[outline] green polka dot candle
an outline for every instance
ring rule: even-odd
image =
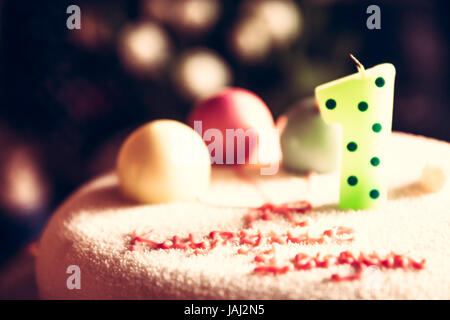
[[[385,201],[387,196],[387,179],[385,170],[387,146],[391,134],[395,69],[392,64],[385,63],[366,70],[353,56],[359,72],[319,86],[315,90],[316,99],[323,119],[327,123],[339,123],[342,127],[342,137],[340,175],[340,191],[339,206],[344,209],[368,209],[377,207]]]

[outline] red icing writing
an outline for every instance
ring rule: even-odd
[[[203,237],[201,241],[195,242],[192,234],[185,238],[175,235],[169,239],[160,242],[151,240],[147,237],[151,234],[139,235],[134,234],[131,243],[131,251],[135,250],[137,246],[143,246],[155,249],[212,249],[219,245],[226,245],[228,244],[242,246],[258,247],[262,244],[272,244],[276,243],[285,245],[290,243],[306,245],[327,243],[332,242],[340,244],[353,241],[353,230],[348,228],[338,227],[325,230],[320,236],[313,237],[306,233],[302,233],[298,235],[294,235],[290,232],[279,234],[272,232],[265,235],[259,231],[250,233],[248,229],[243,229],[238,232],[222,231],[211,231],[208,236]]]
[[[306,201],[297,201],[295,202],[282,204],[280,205],[276,205],[269,203],[267,203],[259,207],[251,209],[249,213],[246,215],[246,219],[247,227],[252,228],[254,222],[258,220],[262,220],[267,221],[272,220],[272,215],[282,215],[286,219],[293,225],[303,227],[307,225],[307,220],[297,221],[292,214],[295,213],[304,214],[312,210],[312,207],[310,203]]]
[[[420,270],[424,268],[425,260],[417,261],[404,255],[392,253],[382,257],[375,253],[370,254],[360,253],[357,257],[348,251],[343,251],[338,256],[329,254],[323,256],[319,253],[313,256],[303,253],[299,253],[291,259],[288,265],[277,266],[274,244],[281,245],[295,244],[302,245],[318,245],[326,243],[344,244],[354,241],[354,230],[343,226],[339,226],[328,229],[315,236],[310,236],[308,232],[293,234],[289,231],[279,234],[272,232],[264,234],[254,228],[254,222],[259,220],[264,221],[270,221],[274,215],[280,215],[294,226],[299,227],[306,227],[307,220],[299,221],[294,218],[293,214],[305,214],[313,209],[311,204],[305,201],[277,205],[268,203],[256,208],[251,208],[245,216],[245,227],[237,232],[227,231],[212,231],[200,238],[194,239],[194,234],[188,234],[187,238],[175,235],[168,239],[161,241],[151,240],[151,231],[141,235],[133,234],[131,241],[130,251],[135,251],[139,246],[156,250],[169,250],[173,249],[184,250],[192,250],[195,255],[209,252],[218,246],[238,246],[237,255],[253,255],[252,262],[257,265],[253,270],[254,274],[269,275],[278,275],[285,274],[290,271],[300,271],[344,265],[350,266],[354,271],[348,275],[331,274],[330,281],[352,281],[360,279],[365,269],[371,266],[375,266],[381,269],[387,269]],[[259,248],[263,245],[272,245],[271,249],[263,251]]]

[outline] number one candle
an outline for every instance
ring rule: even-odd
[[[318,86],[315,90],[316,99],[323,119],[327,123],[340,123],[342,127],[342,137],[340,173],[340,193],[339,206],[344,209],[366,209],[378,207],[387,198],[386,155],[392,124],[394,84],[395,76],[395,67],[391,64],[385,63],[366,70],[357,59],[350,55],[357,65],[358,73]]]

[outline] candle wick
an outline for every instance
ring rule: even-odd
[[[365,69],[363,65],[362,65],[358,59],[351,54],[349,54],[350,58],[354,61],[357,67],[357,70],[362,73],[364,73]]]

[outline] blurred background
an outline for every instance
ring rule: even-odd
[[[197,100],[225,86],[237,86],[252,90],[263,98],[276,118],[299,99],[311,96],[315,86],[357,71],[347,55],[352,52],[367,68],[383,62],[392,62],[397,68],[393,129],[450,141],[449,72],[449,2],[424,0],[359,1],[315,0],[296,1],[284,0],[170,0],[48,1],[0,0],[0,244],[0,266],[5,264],[24,246],[37,238],[49,216],[65,197],[89,179],[113,168],[117,149],[125,136],[140,124],[156,118],[170,118],[183,121]],[[76,3],[81,9],[81,30],[70,30],[66,27],[67,7]],[[372,3],[381,7],[381,30],[368,30],[366,9]]]

